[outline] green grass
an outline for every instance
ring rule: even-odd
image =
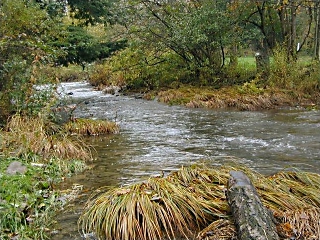
[[[54,189],[54,185],[61,181],[63,177],[81,171],[85,168],[84,162],[74,160],[67,162],[57,159],[49,159],[46,164],[35,165],[34,163],[41,160],[34,156],[30,155],[30,159],[22,158],[0,158],[0,239],[11,239],[15,238],[20,239],[46,239],[49,233],[49,228],[53,221],[54,212],[62,207],[62,202],[58,200],[59,192]],[[12,161],[19,161],[28,168],[25,174],[10,175],[6,174],[6,169]]]

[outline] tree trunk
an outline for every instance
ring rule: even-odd
[[[265,80],[268,78],[270,70],[270,60],[267,46],[266,39],[264,39],[263,42],[260,42],[256,40],[253,44],[253,49],[255,52],[256,68],[257,74],[260,74],[260,78],[265,79]]]
[[[227,194],[228,200],[235,223],[237,230],[238,240],[278,240],[279,237],[276,231],[276,228],[272,214],[268,209],[263,206],[257,193],[254,187],[247,176],[243,172],[239,171],[231,171],[228,185],[228,189]]]
[[[314,9],[315,21],[315,26],[314,49],[314,56],[315,60],[320,60],[320,27],[320,18],[319,7],[319,3],[317,3]]]
[[[231,48],[230,57],[230,64],[229,64],[232,68],[236,68],[238,65],[238,47],[236,43],[234,43]]]
[[[294,3],[291,3],[291,8],[290,6],[291,12],[290,24],[290,28],[289,47],[288,58],[293,58],[291,59],[296,60],[296,51],[297,53],[296,46],[296,8],[294,5]]]

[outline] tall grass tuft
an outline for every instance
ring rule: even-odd
[[[85,212],[80,219],[80,224],[84,232],[89,232],[94,231],[98,236],[108,239],[162,239],[167,236],[170,239],[174,239],[178,236],[188,237],[208,224],[215,219],[227,218],[228,206],[224,200],[223,188],[220,186],[220,194],[209,193],[204,197],[202,193],[206,190],[212,192],[210,188],[204,189],[205,185],[198,187],[196,183],[205,179],[213,185],[212,178],[208,177],[206,172],[202,172],[196,168],[192,170],[185,168],[179,172],[171,175],[166,178],[151,178],[146,182],[138,184],[125,188],[114,189],[102,194],[95,196],[88,201]]]
[[[35,118],[23,117],[19,115],[14,115],[7,124],[5,130],[2,134],[2,140],[0,148],[9,155],[20,156],[31,153],[41,156],[45,159],[55,157],[65,159],[72,159],[87,160],[92,159],[90,148],[83,143],[79,138],[72,138],[68,135],[62,132],[55,134],[48,133],[48,124],[42,116]]]
[[[82,119],[76,119],[74,120],[69,122],[64,125],[64,127],[66,131],[72,133],[70,134],[91,135],[97,135],[113,133],[118,133],[119,131],[119,127],[116,123],[108,121],[102,120]]]
[[[235,235],[235,229],[225,194],[230,170],[241,170],[247,174],[255,186],[265,206],[271,210],[278,221],[278,230],[284,237],[304,237],[300,239],[320,239],[320,217],[320,175],[311,173],[293,172],[283,172],[267,177],[243,167],[229,167],[209,168],[198,166],[191,166],[172,173],[164,178],[151,178],[147,181],[123,188],[115,188],[105,192],[101,189],[87,201],[85,210],[79,221],[79,225],[83,232],[93,232],[99,237],[105,239],[138,240],[157,239],[175,239],[180,236],[195,239],[195,233],[199,232],[197,239],[232,239]]]

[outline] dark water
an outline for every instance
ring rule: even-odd
[[[77,230],[77,220],[82,210],[83,205],[91,191],[102,186],[114,186],[125,185],[139,181],[161,172],[168,173],[181,167],[202,161],[214,165],[237,162],[265,174],[270,174],[285,169],[297,168],[302,170],[320,173],[320,111],[298,108],[251,112],[219,110],[190,109],[179,106],[169,106],[153,101],[147,101],[133,97],[108,95],[92,90],[87,83],[65,83],[63,87],[65,93],[72,92],[71,99],[81,102],[74,114],[78,117],[84,117],[117,121],[121,128],[120,134],[112,136],[94,137],[88,138],[87,142],[94,146],[96,150],[97,160],[93,162],[93,168],[66,181],[61,187],[68,188],[75,183],[83,185],[83,194],[79,199],[69,205],[64,212],[56,216],[59,223],[56,227],[59,232],[51,239],[83,239]]]

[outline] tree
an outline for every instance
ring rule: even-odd
[[[179,56],[184,62],[186,69],[193,74],[192,78],[199,82],[203,80],[210,82],[217,75],[222,71],[224,64],[224,50],[226,46],[230,45],[235,22],[226,17],[227,2],[222,0],[212,1],[207,0],[197,1],[158,1],[145,0],[141,1],[130,1],[126,8],[131,10],[129,20],[124,23],[134,37],[142,42],[143,46],[155,49],[161,49],[162,52],[169,51],[173,52]]]
[[[3,0],[0,6],[0,99],[0,115],[1,121],[13,112],[22,111],[32,113],[37,106],[38,109],[46,103],[44,92],[40,93],[35,90],[34,85],[47,82],[55,79],[48,79],[37,76],[37,70],[43,62],[49,62],[55,57],[55,49],[51,48],[46,43],[56,29],[56,26],[46,12],[40,9],[39,5],[21,0]]]
[[[50,43],[55,47],[60,48],[65,50],[65,54],[59,56],[56,62],[65,66],[67,66],[72,63],[81,65],[84,71],[86,63],[90,63],[99,59],[105,58],[110,56],[113,52],[122,48],[126,45],[126,40],[110,41],[107,39],[101,39],[88,33],[83,27],[71,25],[66,28],[66,30],[57,35],[55,41]]]
[[[320,1],[315,1],[313,6],[310,8],[313,10],[314,20],[314,25],[315,25],[314,29],[314,33],[313,50],[313,56],[316,60],[320,61]]]
[[[269,64],[269,57],[277,46],[285,49],[288,61],[295,60],[297,57],[297,52],[301,50],[303,46],[310,34],[312,15],[310,11],[309,2],[307,1],[286,0],[276,1],[267,0],[261,1],[241,1],[241,11],[246,13],[243,16],[243,20],[248,26],[255,27],[259,32],[256,39],[252,43],[253,50],[257,52],[257,64],[261,69],[262,72],[268,72]],[[301,28],[297,28],[297,24],[298,20],[300,24]],[[299,39],[299,48],[298,46],[298,37]]]
[[[73,18],[83,21],[83,24],[87,26],[90,25],[94,25],[98,23],[114,23],[115,14],[113,11],[113,4],[119,1],[115,0],[68,0],[68,2],[70,6],[70,13]]]

